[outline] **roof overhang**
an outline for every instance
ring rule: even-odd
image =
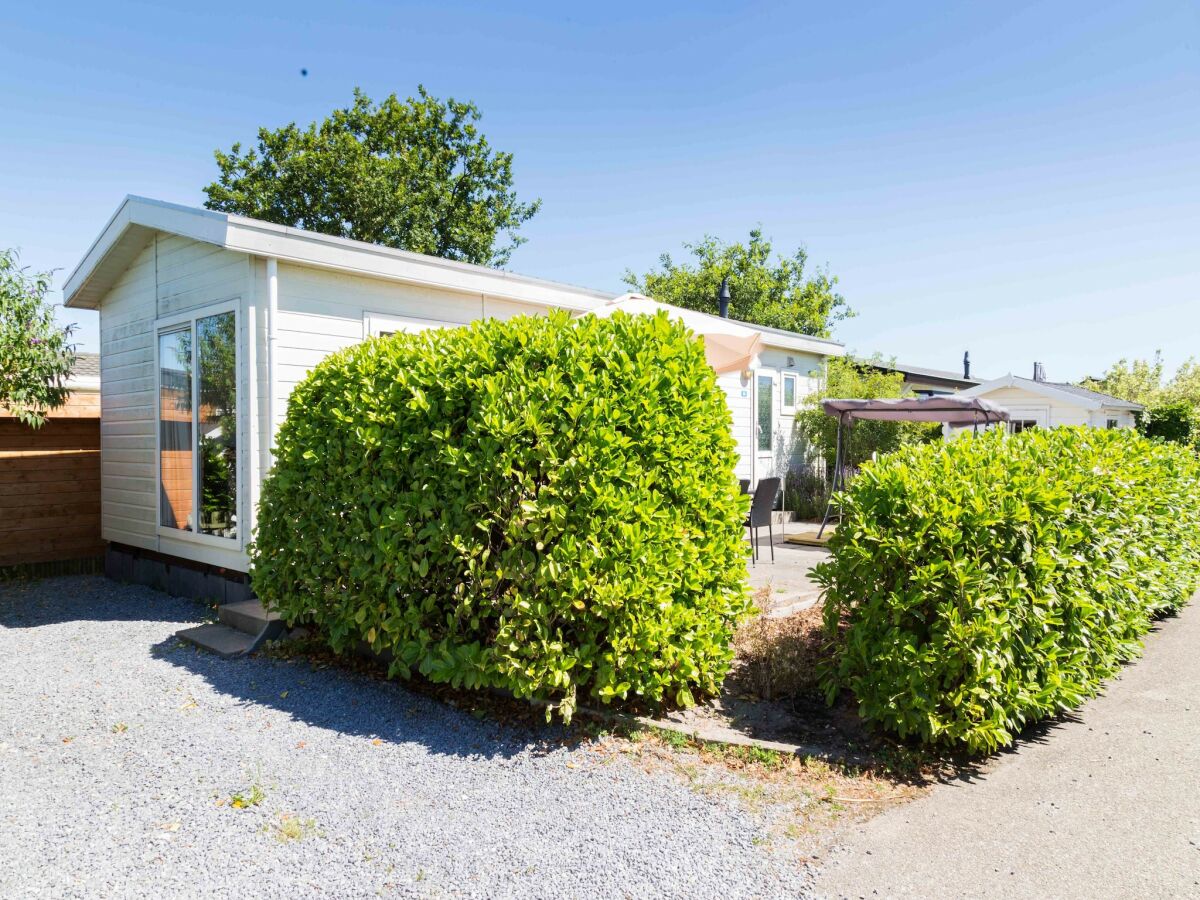
[[[347,273],[574,310],[587,310],[613,297],[608,293],[515,274],[505,271],[419,254],[243,217],[128,195],[63,285],[63,296],[67,307],[95,309],[133,259],[160,233],[177,235],[237,252]]]
[[[654,314],[663,310],[681,321],[697,334],[704,336],[723,336],[728,339],[712,342],[728,346],[730,353],[747,354],[733,347],[752,347],[754,356],[767,347],[808,353],[824,357],[845,355],[845,346],[836,342],[783,331],[659,302],[640,294],[630,293],[612,299],[587,311],[596,315],[610,315],[618,310],[633,314]],[[746,364],[742,369],[754,367]]]

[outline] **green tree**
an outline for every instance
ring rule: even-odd
[[[779,256],[772,262],[772,242],[763,237],[761,229],[753,229],[748,244],[738,243],[727,244],[710,235],[697,243],[685,243],[684,247],[695,259],[695,263],[676,263],[668,252],[659,256],[660,268],[639,277],[629,269],[622,278],[632,289],[662,302],[710,313],[717,312],[717,296],[722,278],[729,277],[731,295],[730,316],[738,320],[819,337],[828,337],[834,323],[852,315],[843,297],[836,292],[837,278],[821,270],[806,274],[807,254],[802,247],[789,257]]]
[[[1102,377],[1084,379],[1082,386],[1144,405],[1147,410],[1140,416],[1139,427],[1145,435],[1186,444],[1192,443],[1199,437],[1200,425],[1188,424],[1200,422],[1200,364],[1194,359],[1187,359],[1169,379],[1165,379],[1165,367],[1159,352],[1150,360],[1120,360],[1109,368]]]
[[[16,250],[0,250],[0,404],[27,425],[38,429],[44,424],[47,413],[65,403],[69,393],[65,385],[75,364],[76,356],[74,346],[68,342],[74,326],[60,327],[55,323],[53,309],[46,299],[51,280],[51,273],[30,273],[27,268],[19,266]]]
[[[481,115],[474,103],[435,99],[421,86],[416,97],[401,102],[394,93],[377,105],[356,88],[353,104],[302,130],[293,123],[274,130],[260,128],[256,148],[244,152],[237,142],[229,152],[215,151],[220,177],[205,188],[207,208],[470,263],[503,265],[522,240],[515,232],[538,211],[541,202],[520,203],[513,189],[512,154],[494,151],[475,125]]]
[[[1189,446],[1195,445],[1200,438],[1200,420],[1194,407],[1188,403],[1176,401],[1163,403],[1149,408],[1140,429],[1146,436]]]
[[[1085,378],[1080,385],[1121,399],[1149,406],[1154,405],[1162,398],[1164,365],[1159,351],[1152,360],[1144,360],[1136,359],[1129,361],[1123,358],[1109,368],[1101,378]]]

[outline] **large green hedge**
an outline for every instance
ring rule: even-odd
[[[690,703],[694,692],[715,692],[731,664],[731,632],[748,610],[742,521],[747,507],[734,474],[736,453],[726,401],[694,335],[665,316],[569,319],[558,314],[375,339],[328,357],[295,388],[278,440],[275,467],[264,485],[252,558],[252,583],[259,597],[291,623],[311,623],[338,651],[364,641],[392,657],[391,674],[407,677],[412,671],[459,686],[507,688],[519,696],[551,700],[567,718],[581,697]]]
[[[816,570],[826,593],[826,623],[831,629],[844,617],[848,624],[837,665],[825,678],[830,695],[843,688],[854,692],[862,715],[901,736],[986,751],[1011,743],[1024,725],[1079,705],[1136,652],[1154,617],[1179,609],[1200,585],[1200,463],[1190,450],[1149,441],[1130,431],[1081,429],[1032,430],[1009,438],[997,432],[938,445],[910,446],[865,466],[842,497],[843,520],[831,542],[832,558]]]

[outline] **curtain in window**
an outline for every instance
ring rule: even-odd
[[[193,486],[192,395],[192,368],[191,335],[189,329],[159,335],[160,390],[159,409],[160,519],[163,526],[184,530],[194,530],[195,525],[192,508]]]

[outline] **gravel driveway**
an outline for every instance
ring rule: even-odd
[[[207,610],[192,602],[94,576],[0,585],[0,896],[516,896],[682,896],[693,897],[804,896],[811,892],[808,870],[772,845],[765,823],[730,799],[698,794],[665,773],[645,773],[616,754],[603,763],[587,745],[567,750],[541,734],[483,721],[391,683],[264,658],[226,661],[177,644],[171,635],[184,624],[202,621]]]

